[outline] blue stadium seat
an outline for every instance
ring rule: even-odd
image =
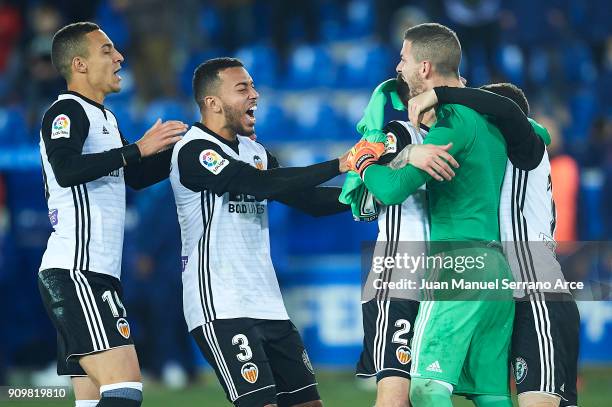
[[[320,45],[313,46],[307,45],[303,45],[294,49],[290,57],[287,78],[286,76],[284,84],[285,88],[303,89],[321,86],[335,86],[337,69],[333,59],[327,49]]]
[[[127,140],[132,142],[138,140],[144,133],[146,129],[137,116],[135,106],[133,99],[111,99],[106,104],[107,108],[114,114],[118,122],[120,131]]]
[[[211,4],[205,4],[201,7],[198,19],[198,31],[212,43],[220,43],[222,40],[221,36],[222,32],[221,28],[223,23],[217,8],[210,5]],[[210,2],[202,2],[206,3]]]
[[[345,24],[347,37],[352,38],[364,37],[370,34],[374,30],[375,14],[372,0],[350,0],[347,4],[347,24]]]
[[[572,115],[572,128],[574,131],[567,132],[570,137],[566,140],[571,144],[584,141],[589,136],[589,132],[593,122],[600,108],[596,92],[593,88],[584,87],[574,92],[569,101],[569,109]]]
[[[505,44],[498,49],[497,56],[497,63],[502,73],[507,77],[510,82],[515,84],[518,86],[523,86],[524,82],[524,61],[523,52],[519,46],[515,44]]]
[[[490,83],[490,73],[486,57],[484,50],[481,46],[475,46],[465,52],[469,56],[470,62],[469,66],[470,68],[469,75],[469,79],[471,86],[476,86],[487,83]]]
[[[595,66],[590,48],[585,44],[577,40],[566,44],[560,48],[562,53],[562,65],[564,74],[567,81],[577,83],[594,83],[597,79],[597,71]]]
[[[113,8],[112,3],[114,2],[100,2],[100,4],[96,11],[96,15],[95,20],[112,40],[116,48],[123,53],[127,52],[127,48],[129,45],[129,30],[124,15]]]
[[[324,1],[319,7],[320,37],[323,42],[332,42],[342,40],[344,34],[342,21],[343,19],[343,10],[339,2],[329,1]]]
[[[534,47],[529,51],[530,55],[529,64],[527,68],[529,77],[531,81],[540,86],[547,86],[550,80],[550,59],[548,53],[543,49],[539,47]]]
[[[235,56],[243,62],[257,86],[275,86],[278,77],[279,59],[276,50],[272,47],[260,44],[254,46],[241,48],[237,51]]]
[[[24,109],[22,107],[14,106],[7,107],[0,107],[0,147],[6,147],[27,144],[29,139],[27,126],[25,125],[26,121]]]
[[[145,110],[142,119],[143,125],[147,128],[152,125],[160,117],[162,121],[173,120],[180,120],[188,124],[190,124],[192,116],[191,112],[181,100],[165,98],[158,99],[150,103]]]
[[[281,141],[287,141],[293,138],[293,130],[281,104],[274,101],[267,97],[259,101],[256,116],[257,122],[255,127],[255,131],[262,143]]]
[[[585,235],[580,237],[583,240],[596,240],[601,239],[604,234],[604,226],[602,220],[602,213],[603,191],[604,175],[600,169],[591,169],[583,172],[581,179],[580,194],[580,198],[581,208],[580,212],[583,224],[580,231]]]
[[[178,84],[180,90],[184,96],[191,98],[193,94],[192,83],[194,70],[202,63],[209,59],[226,55],[222,49],[216,48],[211,48],[201,52],[195,52],[189,56],[181,68],[178,69]]]
[[[380,44],[376,43],[354,43],[346,49],[340,70],[338,86],[348,88],[371,88],[375,86],[383,80],[391,76],[393,72],[392,56],[388,49]]]
[[[342,129],[341,120],[333,107],[321,97],[317,96],[306,96],[300,99],[298,108],[293,115],[297,125],[297,129],[296,138],[304,140],[332,140],[337,138]]]

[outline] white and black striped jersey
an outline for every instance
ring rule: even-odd
[[[535,169],[528,171],[521,170],[508,161],[501,194],[500,207],[500,234],[505,253],[512,270],[514,279],[519,282],[550,282],[553,286],[549,289],[539,289],[536,291],[547,292],[568,293],[568,289],[554,289],[556,281],[565,281],[560,265],[556,258],[555,252],[556,244],[554,237],[556,218],[555,207],[552,194],[552,184],[550,172],[550,163],[548,154],[545,150],[540,163]],[[515,290],[514,297],[522,297],[528,294],[530,290]]]
[[[408,197],[402,204],[389,206],[381,205],[378,217],[378,231],[376,248],[374,252],[374,256],[394,256],[399,252],[403,255],[405,251],[412,256],[425,256],[427,252],[427,242],[429,238],[429,222],[426,185],[423,185],[413,194]],[[408,144],[422,144],[427,132],[423,129],[417,130],[410,122],[400,121],[390,121],[383,130],[387,135],[387,150],[378,163],[389,164]],[[368,286],[372,287],[373,279],[380,278],[384,281],[396,281],[402,275],[395,269],[386,270],[382,273],[376,273],[371,269],[368,278]],[[389,296],[394,297],[400,294],[403,299],[419,300],[418,290],[391,290]],[[379,297],[385,295],[384,291],[380,290],[375,294]],[[410,276],[410,280],[419,281],[414,276]],[[372,298],[362,298],[363,303]]]
[[[465,105],[483,114],[488,115],[501,132],[506,140],[509,157],[502,186],[499,212],[500,236],[505,254],[511,267],[516,282],[551,283],[553,288],[535,290],[539,292],[568,293],[566,289],[554,289],[556,282],[565,282],[562,271],[554,253],[556,244],[554,240],[555,218],[555,208],[552,196],[552,189],[549,158],[545,146],[547,136],[542,135],[543,128],[536,131],[537,123],[529,121],[522,110],[513,100],[481,89],[440,87],[434,89],[440,103],[456,103]],[[530,292],[524,289],[514,291],[515,297],[522,297]]]
[[[49,216],[53,230],[42,259],[40,270],[55,268],[71,270],[92,271],[120,278],[125,216],[125,182],[137,189],[158,181],[168,176],[170,152],[140,161],[140,153],[136,145],[127,143],[120,133],[115,115],[102,105],[75,92],[68,92],[60,95],[44,115],[40,135],[40,148]]]
[[[327,187],[316,191],[310,188],[338,175],[338,159],[304,168],[274,168],[278,165],[275,158],[260,144],[246,137],[238,136],[235,142],[228,141],[199,123],[195,123],[173,150],[170,177],[174,193],[181,230],[183,270],[183,300],[185,317],[190,331],[197,327],[213,320],[245,317],[272,320],[288,320],[270,254],[267,199],[275,199],[299,207],[311,199],[313,194],[324,193],[329,209],[319,214],[332,213],[348,209],[336,202],[340,192]],[[285,195],[291,192],[298,192],[293,198]]]

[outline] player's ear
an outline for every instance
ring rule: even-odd
[[[222,109],[221,103],[218,97],[214,96],[206,96],[204,99],[204,106],[209,110],[215,113],[219,113],[223,110]]]
[[[430,61],[425,60],[421,62],[421,67],[420,72],[422,77],[424,78],[428,78],[431,74],[433,69],[432,65]]]
[[[72,69],[76,72],[82,73],[86,73],[87,71],[87,65],[86,61],[82,58],[78,56],[73,58],[72,63]]]

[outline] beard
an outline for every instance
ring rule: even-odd
[[[236,134],[243,136],[249,136],[254,134],[254,128],[246,128],[242,122],[245,112],[237,109],[224,103],[223,102],[222,106],[225,113],[226,127]]]
[[[410,90],[410,99],[426,91],[427,90],[425,84],[424,80],[419,77],[418,72],[414,72],[407,78],[407,82]]]

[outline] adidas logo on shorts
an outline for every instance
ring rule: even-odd
[[[438,361],[436,359],[436,361],[429,365],[426,369],[428,371],[442,373],[442,370]]]

